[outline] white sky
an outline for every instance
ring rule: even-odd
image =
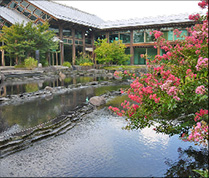
[[[87,12],[91,14],[94,14],[106,21],[109,20],[113,21],[116,20],[135,18],[137,17],[139,18],[144,17],[157,16],[176,14],[183,13],[187,13],[191,14],[193,13],[202,12],[201,8],[200,8],[197,3],[201,1],[169,1],[171,0],[165,1],[140,1],[142,0],[134,1],[87,1],[89,0],[83,1],[70,1],[68,0],[64,1],[58,0],[54,0],[56,1],[63,4],[74,7],[80,10]]]

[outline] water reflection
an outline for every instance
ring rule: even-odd
[[[0,135],[6,134],[1,132],[5,131],[10,132],[9,129],[10,128],[15,131],[11,126],[18,125],[18,131],[20,128],[23,129],[30,128],[46,122],[58,116],[76,108],[76,106],[81,105],[86,102],[86,98],[91,98],[92,96],[104,94],[108,91],[114,91],[126,86],[122,85],[117,85],[113,86],[104,86],[96,88],[95,87],[79,88],[81,89],[71,90],[70,92],[58,95],[52,95],[29,102],[24,103],[19,105],[5,105],[0,107],[0,123],[2,123],[0,127]]]
[[[4,97],[8,95],[13,95],[17,94],[34,92],[45,88],[47,86],[54,87],[63,86],[68,87],[68,85],[80,83],[85,83],[95,81],[101,81],[108,80],[108,78],[106,77],[95,77],[87,76],[89,77],[83,76],[79,76],[81,77],[68,77],[63,80],[57,78],[53,80],[48,80],[44,81],[42,80],[29,82],[17,84],[7,84],[6,82],[1,85],[0,88],[0,96]]]
[[[152,133],[152,127],[143,132],[134,130],[128,131],[120,128],[127,124],[123,118],[110,115],[106,107],[100,110],[96,110],[92,113],[89,114],[73,128],[63,135],[62,135],[41,141],[26,149],[1,159],[1,165],[0,169],[1,175],[6,177],[11,176],[31,177],[33,176],[37,177],[41,176],[46,177],[125,177],[160,177],[165,176],[167,170],[171,169],[173,165],[165,164],[165,161],[170,160],[181,160],[177,151],[180,146],[183,150],[187,150],[190,145],[194,146],[197,151],[201,151],[197,145],[196,147],[191,143],[185,143],[178,139],[178,137],[165,137],[169,140],[166,145],[161,144],[161,138],[158,139],[158,135],[156,132]],[[148,140],[150,133],[154,134],[150,137],[157,138]],[[157,145],[154,147],[151,146],[152,143]],[[150,145],[146,143],[150,141]],[[179,173],[178,176],[183,175]]]

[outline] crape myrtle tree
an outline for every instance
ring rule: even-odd
[[[130,88],[124,91],[128,96],[129,100],[121,103],[121,109],[111,106],[108,108],[120,116],[126,116],[128,123],[126,129],[136,129],[154,125],[154,130],[172,135],[173,134],[179,134],[184,140],[194,142],[198,144],[202,143],[207,145],[208,139],[208,57],[208,11],[206,15],[200,16],[199,14],[191,15],[190,14],[189,19],[197,21],[197,24],[191,28],[187,28],[190,35],[186,36],[184,40],[176,40],[175,45],[171,45],[169,41],[166,41],[163,37],[163,33],[159,31],[152,31],[156,39],[155,44],[165,50],[166,54],[161,55],[156,55],[152,61],[147,60],[148,68],[148,73],[137,76],[126,71],[124,71],[123,75],[132,77],[133,81],[130,85]],[[203,0],[197,4],[203,9],[208,7],[208,0]],[[177,37],[181,35],[181,31],[175,28],[174,33]],[[120,74],[117,71],[115,75]]]
[[[43,24],[36,25],[31,22],[26,23],[28,24],[21,23],[21,24],[17,23],[9,27],[5,26],[3,28],[0,35],[0,41],[4,41],[5,45],[1,46],[2,49],[6,51],[9,55],[9,56],[13,56],[15,59],[16,64],[22,63],[21,62],[21,60],[30,57],[34,57],[35,55],[35,51],[38,50],[40,51],[40,55],[45,54],[54,49],[58,49],[58,43],[53,40],[54,35],[56,34],[54,32],[49,30],[49,25],[47,22]]]
[[[95,41],[96,50],[95,48],[94,52],[96,55],[96,61],[101,64],[110,64],[108,65],[115,64],[120,65],[125,64],[130,60],[130,56],[129,54],[125,54],[125,50],[126,48],[125,44],[123,44],[121,40],[115,40],[111,43],[109,43],[108,44],[107,39],[100,39],[97,41]]]

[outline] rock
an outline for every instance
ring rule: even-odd
[[[38,68],[42,68],[42,64],[40,63],[38,63]]]
[[[5,77],[3,73],[2,75],[1,73],[0,78],[1,84],[5,79]]]
[[[111,79],[112,77],[113,79],[113,74],[111,73],[107,73],[107,77]]]
[[[67,77],[65,76],[67,75],[63,74],[60,70],[59,75],[60,79],[63,80]]]
[[[46,86],[44,90],[48,91],[53,92],[53,88],[48,86]]]
[[[98,82],[96,81],[92,81],[94,82],[90,82],[87,84],[92,85],[98,85]]]
[[[106,103],[106,101],[104,97],[102,96],[93,96],[95,97],[91,97],[89,101],[92,105],[96,106],[100,106]]]
[[[9,98],[1,97],[0,96],[0,101],[9,101],[10,99]]]

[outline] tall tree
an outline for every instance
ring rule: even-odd
[[[2,32],[0,36],[0,41],[4,41],[5,45],[0,47],[3,49],[11,55],[15,57],[16,59],[16,64],[21,62],[22,57],[23,59],[29,57],[34,57],[36,49],[37,50],[39,50],[41,55],[42,54],[46,53],[53,49],[57,49],[58,47],[58,43],[52,40],[55,35],[56,34],[54,32],[49,30],[49,25],[47,22],[41,25],[35,25],[31,22],[30,22],[25,25],[22,23],[20,24],[18,23],[9,27],[4,26],[1,32]]]

